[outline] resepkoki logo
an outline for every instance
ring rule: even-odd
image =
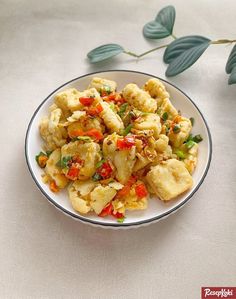
[[[202,287],[202,299],[208,298],[211,299],[228,298],[232,299],[236,299],[236,287]]]

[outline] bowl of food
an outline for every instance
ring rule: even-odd
[[[27,164],[32,177],[39,189],[54,206],[75,219],[97,226],[118,228],[135,227],[160,220],[181,208],[193,195],[203,182],[210,165],[212,149],[210,132],[205,119],[196,104],[182,91],[169,82],[149,74],[133,71],[120,70],[99,72],[85,75],[72,80],[64,84],[51,93],[38,107],[32,117],[27,130],[25,142],[25,152]]]

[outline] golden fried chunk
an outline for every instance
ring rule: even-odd
[[[105,78],[94,77],[90,83],[89,88],[95,88],[97,91],[102,93],[104,91],[109,93],[114,92],[116,91],[117,85],[115,81],[104,79]]]
[[[160,198],[162,200],[168,201],[176,197],[191,188],[193,184],[193,180],[191,176],[185,166],[184,163],[175,159],[171,159],[166,161],[161,164],[154,166],[148,173],[146,177],[149,184],[154,191]]]
[[[163,83],[159,80],[155,78],[151,78],[145,83],[144,87],[143,87],[145,91],[149,92],[150,95],[155,99],[156,99],[158,106],[160,106],[162,102],[165,98],[169,98],[170,96],[168,92],[167,92],[165,87]]]
[[[97,186],[91,193],[90,196],[91,200],[90,204],[96,214],[100,214],[103,209],[115,196],[117,192],[115,189],[109,186],[104,187],[100,185],[101,186]]]
[[[141,89],[135,84],[129,83],[131,84],[126,85],[124,89],[123,90],[123,96],[130,105],[132,105],[139,110],[145,112],[155,112],[157,108],[157,104],[155,100],[151,97],[149,93]]]
[[[63,187],[64,189],[68,182],[68,180],[62,172],[61,168],[57,166],[57,162],[60,160],[61,154],[61,150],[59,149],[55,149],[51,154],[48,160],[47,161],[45,169],[45,173],[49,176],[51,180],[54,180],[57,186],[58,187],[62,189]]]

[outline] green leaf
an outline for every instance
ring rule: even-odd
[[[193,47],[201,45],[207,43],[207,45],[210,41],[209,39],[202,36],[184,36],[173,41],[166,49],[164,53],[163,59],[165,63],[169,64],[170,63],[186,51],[193,48]]]
[[[94,49],[87,54],[87,56],[91,63],[95,63],[108,59],[117,55],[123,52],[124,51],[123,47],[117,44],[105,44]]]
[[[236,64],[233,69],[232,70],[232,71],[228,80],[228,84],[231,85],[232,84],[236,84]]]
[[[227,61],[226,68],[226,73],[229,74],[232,72],[233,68],[235,68],[236,64],[236,45],[235,45],[232,50]]]
[[[161,39],[167,37],[172,34],[175,20],[175,9],[174,7],[170,5],[163,8],[157,15],[154,21],[149,22],[145,25],[143,29],[143,33],[146,38],[155,39]]]
[[[210,39],[200,36],[187,36],[178,39],[172,42],[167,48],[164,54],[164,62],[169,63],[169,65],[166,71],[166,76],[169,77],[174,76],[182,72],[188,68],[196,62],[208,47],[210,44]]]

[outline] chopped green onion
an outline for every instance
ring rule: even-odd
[[[125,219],[125,217],[121,217],[123,218],[118,218],[117,221],[119,223],[123,223]]]
[[[187,142],[193,139],[193,135],[191,134],[190,133],[186,141]]]
[[[38,164],[39,162],[39,157],[42,156],[48,156],[43,152],[41,150],[39,154],[35,156],[35,160],[36,160]]]
[[[191,133],[186,141],[186,143],[189,141],[194,141],[192,142],[198,143],[202,141],[203,139],[201,135],[200,134],[196,135],[193,137],[193,136]]]
[[[179,133],[180,131],[180,125],[178,125],[176,124],[173,129],[174,134],[175,133]]]
[[[162,120],[165,121],[168,119],[168,113],[166,112],[164,112],[161,117]]]
[[[96,168],[100,168],[103,164],[105,161],[103,158],[102,160],[101,160],[96,164]]]
[[[92,177],[93,182],[94,181],[98,181],[102,179],[102,176],[96,172]]]
[[[63,158],[59,160],[56,164],[57,167],[64,168],[68,168],[68,162],[73,158],[70,156],[64,156]]]
[[[186,157],[185,153],[184,152],[180,150],[176,150],[175,153],[180,159],[185,159]]]
[[[194,126],[195,120],[192,116],[190,119],[192,126]]]
[[[185,145],[187,148],[187,149],[191,149],[196,143],[192,140],[190,140],[186,142]]]
[[[159,116],[160,116],[162,112],[162,108],[160,107],[159,107],[156,112]]]
[[[119,117],[123,117],[123,116],[127,108],[128,104],[129,103],[125,103],[121,105],[120,108],[119,112],[117,113],[121,116]]]
[[[47,158],[48,157],[49,157],[53,151],[46,151]]]
[[[74,138],[73,137],[72,141],[78,141],[76,140],[87,141],[91,141],[92,139],[88,136],[78,136]]]
[[[199,134],[197,135],[196,135],[191,139],[195,142],[198,143],[202,141],[203,139],[201,135]]]
[[[130,124],[123,130],[122,135],[125,136],[130,132],[133,126],[134,125]]]
[[[110,94],[112,91],[111,92],[111,87],[107,85],[103,85],[100,90],[99,93],[102,95],[105,91],[106,94]]]
[[[115,112],[116,112],[115,109],[115,105],[116,104],[112,103],[110,105],[111,110]]]

